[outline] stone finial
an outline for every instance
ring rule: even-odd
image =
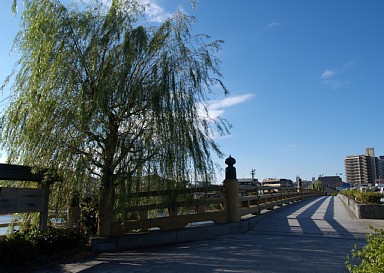
[[[226,180],[233,179],[237,179],[236,176],[236,169],[233,165],[237,162],[236,161],[235,159],[231,157],[231,155],[225,160],[225,164],[229,165],[228,166],[226,169],[225,174],[225,178]]]

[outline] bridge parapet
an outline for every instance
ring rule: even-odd
[[[289,189],[278,187],[266,187],[260,186],[239,190],[235,166],[236,160],[230,156],[225,162],[229,165],[226,169],[226,178],[222,185],[214,185],[203,187],[194,187],[160,191],[132,193],[132,205],[124,208],[117,207],[113,213],[115,220],[112,224],[112,235],[116,236],[132,232],[144,231],[158,228],[164,231],[182,229],[190,224],[212,222],[217,224],[232,223],[239,223],[243,217],[261,214],[263,210],[270,210],[280,206],[320,194],[314,191],[299,189]],[[0,188],[0,202],[4,203],[0,208],[0,214],[19,212],[39,211],[41,213],[40,228],[46,230],[48,215],[48,184],[41,184],[41,189]],[[41,182],[43,175],[33,173],[30,167],[0,164],[0,180],[25,180]],[[32,202],[28,201],[32,191],[36,191],[38,195]],[[27,197],[18,197],[24,190]],[[67,223],[74,222],[68,215]],[[32,204],[33,208],[27,207],[24,203]],[[116,212],[120,211],[120,218]],[[14,204],[6,207],[5,204]],[[80,216],[80,212],[76,215]]]
[[[1,187],[0,188],[0,215],[5,215],[13,213],[20,213],[39,212],[39,229],[43,230],[47,230],[48,214],[49,190],[49,185],[55,181],[44,181],[44,174],[46,170],[41,170],[37,172],[34,172],[32,167],[20,165],[6,164],[0,163],[0,180],[8,181],[7,184],[11,184],[11,181],[21,181],[38,182],[38,188]],[[0,224],[0,227],[7,227],[10,223]]]
[[[112,224],[112,238],[101,238],[95,237],[90,240],[93,251],[97,252],[121,250],[125,249],[191,241],[212,238],[223,235],[243,233],[251,229],[264,216],[255,216],[263,213],[267,210],[271,210],[290,203],[316,196],[322,195],[320,192],[298,188],[273,187],[257,186],[253,188],[239,191],[238,182],[236,178],[236,170],[233,166],[236,161],[231,157],[225,161],[230,166],[226,170],[226,177],[222,186],[216,185],[205,187],[195,187],[183,189],[175,189],[171,191],[137,192],[133,198],[138,199],[133,203],[137,204],[125,209],[125,213],[136,215],[135,219],[123,221],[117,221]],[[168,232],[150,232],[154,228]],[[206,225],[213,222],[217,224]]]
[[[112,235],[116,236],[126,233],[153,229],[168,230],[172,230],[181,229],[192,223],[205,222],[213,222],[218,224],[229,223],[236,223],[240,222],[242,217],[261,214],[263,210],[270,210],[287,204],[319,195],[318,191],[294,188],[255,186],[254,188],[240,191],[236,177],[236,170],[234,166],[236,160],[230,156],[225,162],[228,166],[226,169],[226,177],[222,186],[216,185],[205,187],[195,187],[183,189],[177,189],[165,191],[140,192],[132,196],[134,205],[124,209],[124,213],[131,215],[131,219],[123,221],[122,220],[112,223]],[[118,207],[117,211],[122,211]]]

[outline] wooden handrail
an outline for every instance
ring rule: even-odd
[[[198,188],[178,189],[174,191],[163,191],[141,192],[132,197],[144,201],[153,202],[148,204],[141,204],[133,205],[125,209],[125,213],[137,213],[139,219],[134,219],[123,222],[117,222],[113,224],[113,234],[116,235],[136,230],[153,228],[157,227],[163,230],[182,228],[189,223],[203,221],[226,222],[226,213],[225,209],[227,202],[225,195],[225,190],[223,186],[212,186],[214,187]],[[287,189],[283,188],[258,186],[253,189],[239,192],[239,207],[240,215],[244,216],[248,214],[259,214],[263,210],[272,208],[313,196],[315,193],[312,191],[299,190],[295,188]],[[198,199],[190,195],[191,200],[176,200],[178,196],[186,195],[199,192],[206,193],[220,193],[221,197],[210,197],[202,196]],[[168,215],[161,215],[161,217],[150,218],[148,212],[156,210],[168,210]],[[156,198],[151,200],[144,197],[160,197],[171,198],[166,201],[154,202]],[[206,209],[212,205],[218,205],[210,210]],[[184,211],[183,215],[179,215],[182,209]],[[249,195],[242,195],[245,193]]]
[[[4,180],[23,181],[40,182],[42,181],[42,177],[41,173],[36,172],[36,173],[32,171],[33,168],[28,166],[18,165],[0,163],[0,180]]]
[[[138,219],[127,220],[124,222],[118,222],[112,223],[112,235],[119,235],[126,232],[149,229],[156,227],[165,230],[182,228],[189,223],[205,221],[212,221],[216,223],[224,223],[228,221],[233,221],[228,216],[228,207],[238,212],[239,218],[249,214],[259,214],[266,209],[272,209],[277,206],[282,206],[288,203],[304,199],[319,194],[314,191],[294,188],[263,186],[257,186],[239,190],[234,194],[232,189],[232,196],[236,196],[235,203],[233,198],[229,206],[228,200],[229,185],[225,186],[214,185],[203,187],[178,188],[174,189],[132,193],[130,197],[132,201],[132,205],[127,208],[118,207],[114,210],[115,218],[120,214],[124,213],[120,219],[124,219],[131,215]],[[12,174],[8,172],[1,172],[1,163],[0,165],[0,177],[6,177],[11,178]],[[22,170],[31,172],[31,168],[27,167],[18,169]],[[156,215],[156,211],[167,211],[167,214],[160,214]],[[48,211],[45,207],[37,211]],[[5,227],[9,224],[0,224],[0,227]],[[42,218],[42,223],[47,222],[45,218]],[[24,178],[32,178],[29,176],[24,176]],[[48,193],[48,188],[44,190]],[[48,200],[47,197],[43,200]]]

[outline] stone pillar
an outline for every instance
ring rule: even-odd
[[[238,182],[236,176],[236,168],[233,166],[236,162],[236,160],[230,156],[224,161],[228,166],[225,173],[224,187],[227,201],[226,211],[227,215],[227,222],[231,223],[235,223],[240,222],[239,199],[239,189]]]
[[[81,211],[80,207],[70,207],[68,208],[67,219],[67,228],[74,228],[78,226],[79,225],[79,221],[81,216]]]
[[[297,191],[301,193],[302,191],[302,181],[300,177],[297,181]]]

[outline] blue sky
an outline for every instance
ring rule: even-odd
[[[223,49],[218,53],[225,82],[231,93],[226,98],[219,92],[212,96],[212,114],[219,113],[233,125],[230,135],[216,140],[226,155],[231,154],[237,161],[236,165],[238,178],[249,177],[252,169],[256,169],[256,176],[259,180],[269,177],[281,177],[295,179],[296,175],[308,180],[319,175],[329,175],[344,174],[344,159],[346,155],[364,154],[366,147],[374,147],[377,156],[384,155],[384,132],[382,108],[384,101],[384,1],[378,0],[363,1],[357,0],[239,0],[199,0],[197,9],[191,9],[190,0],[151,0],[149,20],[160,20],[180,9],[196,17],[197,21],[193,26],[193,32],[208,34],[214,39],[224,40]],[[8,74],[17,58],[17,54],[9,55],[13,37],[18,30],[19,20],[10,14],[11,0],[0,3],[0,32],[1,36],[0,53],[0,81]],[[216,162],[225,168],[224,159],[214,158]],[[223,179],[222,173],[218,173],[219,182]],[[7,96],[4,92],[1,101]]]

